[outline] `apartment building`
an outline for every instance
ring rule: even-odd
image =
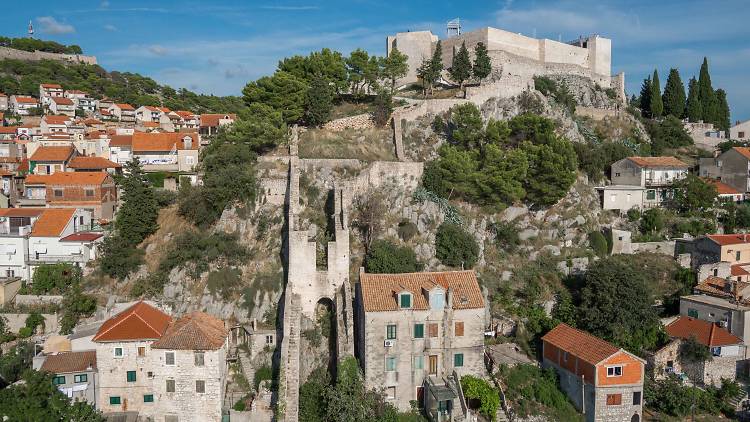
[[[59,172],[49,175],[28,175],[25,182],[25,197],[20,199],[20,206],[45,206],[53,208],[78,208],[86,210],[96,220],[112,220],[114,216],[117,202],[117,190],[113,177],[107,173],[99,171],[95,172]]]
[[[673,196],[672,183],[687,177],[689,165],[673,157],[639,157],[635,156],[625,158],[616,162],[611,165],[611,185],[599,187],[601,205],[603,209],[626,211],[632,208],[648,208],[661,206]]]

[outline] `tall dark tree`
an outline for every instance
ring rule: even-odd
[[[658,72],[655,68],[653,75],[651,83],[650,108],[652,118],[658,118],[662,116],[664,109],[662,100],[661,95],[660,81],[659,80]]]
[[[697,122],[702,119],[703,114],[703,110],[701,101],[699,95],[698,83],[694,76],[689,80],[688,87],[688,94],[686,106],[686,113],[687,117],[690,122]]]
[[[705,122],[715,122],[718,112],[715,93],[713,88],[709,71],[707,58],[704,57],[704,60],[700,70],[698,82],[698,94],[702,107],[702,120]]]
[[[474,51],[475,55],[472,71],[474,77],[478,79],[480,83],[485,78],[491,73],[492,69],[491,60],[488,54],[487,48],[485,44],[479,41],[476,46]]]
[[[158,205],[155,198],[153,188],[149,184],[137,157],[126,164],[124,171],[126,175],[119,181],[123,193],[122,205],[117,213],[114,226],[117,231],[117,235],[131,245],[136,246],[148,236],[157,230]]]
[[[652,91],[651,84],[652,86],[651,75],[643,81],[640,93],[639,103],[641,114],[645,117],[651,117],[651,99]]]
[[[715,124],[717,128],[723,131],[728,131],[731,125],[730,110],[727,98],[726,93],[723,89],[717,89],[716,92],[717,110],[717,114]]]
[[[686,98],[685,89],[678,70],[674,68],[672,68],[669,73],[662,98],[664,110],[664,115],[670,115],[679,118],[683,118],[685,114]]]
[[[381,75],[384,78],[389,82],[391,94],[394,92],[397,79],[404,77],[408,72],[409,65],[408,64],[408,56],[402,53],[395,47],[394,47],[388,56],[380,59]]]
[[[325,123],[330,119],[335,93],[333,88],[326,78],[319,76],[314,78],[307,93],[307,100],[305,114],[305,121],[312,126],[319,126]]]
[[[440,79],[443,69],[441,41],[438,41],[434,52],[429,60],[423,60],[422,64],[417,70],[417,76],[422,80],[424,92],[425,95],[432,94],[435,83]]]
[[[471,75],[472,65],[468,50],[466,47],[465,42],[463,42],[457,53],[453,55],[451,67],[448,71],[452,80],[459,83],[461,89],[463,89],[464,83]]]

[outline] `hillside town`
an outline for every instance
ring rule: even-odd
[[[135,421],[409,421],[615,421],[750,419],[750,119],[731,124],[727,92],[711,84],[708,55],[686,85],[673,67],[662,91],[658,68],[643,81],[640,93],[626,92],[626,74],[614,72],[615,41],[595,33],[566,43],[487,27],[464,32],[459,19],[449,21],[444,36],[421,30],[383,34],[387,48],[382,58],[359,48],[348,55],[327,48],[281,59],[275,72],[246,84],[241,97],[220,99],[163,86],[144,76],[106,71],[79,48],[36,39],[30,23],[28,38],[0,38],[0,406],[1,420]]]

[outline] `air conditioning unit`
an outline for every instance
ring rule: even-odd
[[[395,340],[385,340],[384,343],[384,347],[393,347],[395,344]]]
[[[727,328],[728,323],[726,322],[728,321],[723,320],[722,321],[718,321],[718,325],[723,328]]]

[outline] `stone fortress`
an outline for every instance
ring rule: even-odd
[[[494,80],[509,77],[521,78],[526,81],[532,80],[534,75],[575,75],[589,78],[603,88],[613,88],[624,99],[624,73],[611,76],[611,40],[597,35],[582,37],[573,42],[566,43],[545,39],[537,39],[491,27],[487,27],[466,33],[457,33],[441,41],[443,64],[446,69],[450,67],[453,56],[464,42],[472,55],[477,43],[481,42],[486,45],[493,65],[493,74],[489,77]],[[407,75],[398,81],[399,86],[417,82],[416,72],[423,60],[430,58],[437,45],[438,37],[429,31],[400,32],[387,38],[387,51],[389,55],[394,47],[408,56],[409,69]]]
[[[95,56],[91,56],[75,54],[70,54],[54,53],[39,51],[30,52],[6,47],[0,47],[0,60],[9,59],[29,61],[54,60],[70,63],[79,63],[93,65],[97,65],[97,60]]]

